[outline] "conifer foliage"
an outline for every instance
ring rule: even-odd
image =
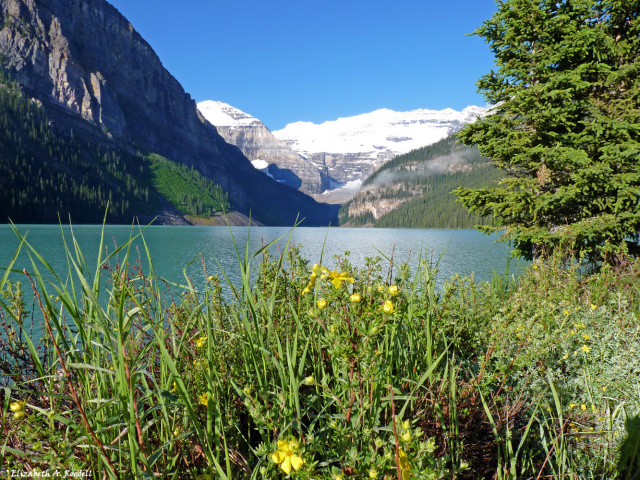
[[[473,33],[485,39],[495,55],[495,69],[478,81],[479,90],[494,107],[490,114],[463,129],[459,135],[464,144],[478,144],[482,154],[492,159],[495,165],[508,173],[502,188],[457,189],[459,200],[471,211],[495,217],[495,226],[478,227],[485,232],[504,230],[503,239],[512,239],[520,256],[530,259],[545,251],[566,247],[595,261],[637,251],[640,220],[640,0],[500,0],[497,13]]]

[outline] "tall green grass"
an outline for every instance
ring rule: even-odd
[[[439,292],[436,288],[437,265],[421,262],[417,272],[389,259],[369,258],[362,268],[352,265],[347,254],[336,257],[330,269],[322,258],[313,266],[286,235],[276,256],[270,244],[255,252],[236,244],[240,284],[202,272],[207,288],[198,290],[186,272],[180,284],[157,277],[141,229],[132,230],[130,241],[106,256],[100,243],[97,263],[90,267],[72,235],[65,239],[68,270],[56,273],[16,228],[21,245],[0,281],[2,360],[0,475],[11,476],[10,470],[91,471],[92,478],[236,478],[377,479],[475,478],[634,478],[639,466],[637,420],[640,409],[638,294],[635,262],[617,270],[606,267],[591,276],[578,275],[571,265],[551,259],[530,269],[516,281],[496,275],[490,284],[476,284],[473,279],[454,277]],[[29,316],[20,291],[29,288],[35,292],[35,308],[42,314],[44,335],[36,343],[25,325]],[[31,261],[18,286],[12,280],[18,255],[23,249]],[[131,243],[140,238],[149,262],[144,268],[132,261]],[[224,282],[234,294],[230,299],[221,295]]]

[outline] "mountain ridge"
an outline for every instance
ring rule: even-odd
[[[134,151],[138,148],[161,155],[195,169],[221,186],[228,195],[235,210],[271,224],[293,224],[301,214],[311,225],[326,225],[333,221],[335,212],[292,189],[285,187],[257,172],[238,148],[225,142],[215,129],[197,110],[196,103],[164,66],[149,44],[137,33],[129,21],[105,0],[1,0],[0,5],[0,63],[23,88],[28,96],[42,102],[58,133],[69,136],[72,131],[76,138],[103,145],[116,145]]]
[[[237,146],[252,163],[254,167],[279,182],[308,194],[320,193],[329,187],[329,179],[326,174],[326,169],[321,169],[307,161],[295,152],[284,142],[276,138],[262,121],[243,111],[223,102],[210,100],[197,103],[201,114],[211,123],[215,126],[219,134],[229,143]]]

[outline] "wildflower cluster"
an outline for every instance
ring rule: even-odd
[[[336,267],[332,272],[326,267],[314,263],[309,279],[309,284],[302,290],[302,295],[304,295],[311,292],[315,285],[318,276],[320,276],[320,280],[326,280],[332,284],[335,289],[340,289],[344,281],[352,284],[355,282],[354,278],[349,276],[347,272],[338,272]]]

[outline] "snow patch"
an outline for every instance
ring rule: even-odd
[[[267,168],[269,165],[270,164],[266,161],[261,159],[257,159],[252,161],[251,162],[255,168],[259,170],[263,170]]]
[[[207,100],[197,104],[198,109],[209,122],[215,126],[236,127],[262,123],[258,119],[234,107],[223,102]]]

